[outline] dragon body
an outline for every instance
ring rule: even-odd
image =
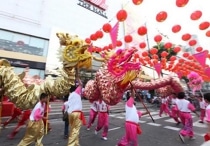
[[[133,59],[136,51],[135,47],[130,49],[126,49],[122,50],[121,49],[115,52],[104,52],[100,55],[105,59],[96,59],[99,60],[103,60],[104,64],[102,68],[97,71],[95,79],[90,81],[86,84],[84,93],[86,97],[92,101],[101,98],[108,104],[110,105],[114,105],[118,103],[122,98],[123,95],[125,91],[131,89],[131,85],[132,86],[136,89],[145,90],[150,90],[162,88],[168,86],[175,92],[178,92],[183,91],[182,87],[179,82],[173,77],[169,76],[165,78],[161,78],[150,82],[144,82],[139,79],[137,79],[137,77],[140,72],[140,64],[137,62],[133,61]]]

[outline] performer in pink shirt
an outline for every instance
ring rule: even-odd
[[[179,115],[182,123],[183,124],[183,128],[181,130],[179,134],[179,136],[182,142],[185,143],[184,137],[188,136],[189,137],[191,138],[189,139],[195,139],[193,129],[193,121],[191,113],[191,111],[195,112],[195,108],[189,101],[185,99],[185,94],[184,92],[180,92],[179,94],[178,92],[178,101],[176,103],[177,107],[179,111]]]
[[[94,101],[91,106],[90,109],[89,116],[89,120],[87,128],[87,130],[90,130],[91,125],[93,124],[95,120],[98,113],[97,101]]]
[[[125,137],[124,135],[118,143],[117,146],[138,146],[138,133],[139,135],[143,132],[142,131],[139,124],[139,118],[144,115],[149,113],[147,112],[141,113],[143,112],[137,111],[137,110],[134,104],[134,98],[135,93],[133,90],[131,96],[129,99],[126,103],[125,108],[126,114],[125,131]]]
[[[48,96],[47,94],[43,93],[40,96],[40,100],[35,106],[32,111],[30,115],[29,120],[26,131],[25,135],[18,145],[19,146],[27,146],[34,142],[36,143],[36,146],[43,146],[42,141],[42,139],[44,135],[44,126],[43,119],[46,119],[46,117],[44,117],[45,108]]]
[[[207,105],[205,113],[205,119],[207,123],[207,125],[208,129],[207,127],[207,132],[205,136],[204,137],[205,141],[209,141],[210,139],[210,93],[206,93],[205,95],[204,93],[204,99],[207,104]]]
[[[98,111],[98,120],[97,125],[95,131],[96,136],[97,135],[98,131],[102,129],[103,128],[102,138],[103,140],[107,140],[108,129],[109,125],[109,117],[108,113],[109,111],[109,107],[105,102],[100,99],[97,103]]]

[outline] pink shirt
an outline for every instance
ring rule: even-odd
[[[30,115],[30,120],[34,121],[38,121],[42,119],[44,115],[45,107],[45,103],[41,104],[41,102],[38,102],[33,109]]]

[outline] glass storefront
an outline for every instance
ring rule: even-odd
[[[46,57],[47,56],[48,46],[49,41],[45,39],[35,37],[26,35],[20,34],[17,33],[4,30],[0,30],[0,50],[10,51],[23,53],[33,55],[42,56]]]
[[[40,78],[44,79],[45,75],[45,71],[44,70],[34,69],[29,68],[29,75],[32,76],[36,75],[40,76]],[[19,74],[25,71],[25,68],[18,67],[14,67],[14,72],[17,74]]]

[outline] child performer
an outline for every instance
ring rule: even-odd
[[[68,108],[68,98],[64,98],[64,103],[62,107],[62,111],[64,124],[64,139],[68,138],[69,134],[69,125],[68,112],[67,114]]]
[[[164,97],[161,97],[161,104],[159,114],[160,118],[161,117],[163,112],[164,112],[169,115],[170,115],[168,104],[168,98]]]
[[[103,128],[102,138],[103,140],[107,140],[108,129],[109,123],[109,117],[108,113],[109,111],[109,107],[105,102],[100,99],[98,102],[98,113],[99,111],[98,116],[98,120],[97,125],[95,131],[96,136],[97,135],[98,131],[102,129]]]
[[[19,117],[21,117],[20,120],[19,120],[17,125],[10,135],[8,135],[9,140],[10,139],[13,139],[15,136],[19,131],[21,127],[25,126],[26,123],[29,119],[30,113],[31,115],[31,110],[27,110],[23,111],[22,115]]]
[[[69,105],[68,112],[69,123],[70,129],[68,142],[68,146],[79,146],[79,137],[80,129],[82,124],[85,125],[86,123],[84,115],[82,111],[82,103],[81,99],[82,89],[82,83],[80,79],[79,81],[79,85],[75,91],[71,93],[68,99],[68,107]]]
[[[207,127],[208,127],[206,135],[204,136],[205,140],[205,141],[209,141],[210,139],[210,93],[206,93],[205,95],[204,93],[204,99],[207,104],[206,111],[205,110],[206,115],[205,119],[207,123]]]
[[[199,98],[200,102],[199,100],[200,110],[200,119],[199,123],[204,123],[204,120],[206,108],[207,104],[204,99],[205,98],[200,97],[202,98]]]
[[[191,111],[195,112],[195,108],[189,101],[185,99],[185,94],[184,92],[180,92],[179,94],[178,92],[178,99],[180,99],[176,102],[178,110],[179,110],[179,115],[183,125],[183,127],[180,132],[179,135],[180,138],[183,143],[185,143],[184,137],[189,136],[191,140],[192,139],[195,139],[193,129],[193,120],[191,115]]]
[[[147,112],[143,113],[137,110],[134,104],[134,95],[135,95],[133,90],[131,90],[131,97],[129,99],[126,103],[125,108],[126,115],[125,128],[125,136],[123,136],[121,140],[118,142],[117,146],[137,146],[138,144],[137,135],[140,134],[141,134],[141,129],[139,123],[138,125],[139,120],[139,116],[140,117],[144,115],[149,113]]]
[[[46,103],[48,99],[48,95],[44,93],[43,92],[40,96],[40,100],[35,106],[32,111],[30,115],[29,120],[26,131],[25,135],[18,145],[19,146],[27,146],[34,142],[36,142],[36,145],[39,146],[43,146],[42,141],[42,139],[44,135],[44,128],[43,119],[46,119],[46,117],[44,117],[44,115]]]
[[[177,108],[176,103],[178,100],[175,94],[172,94],[171,105],[172,103],[171,112],[171,117],[177,122],[177,126],[178,125],[181,123],[179,119],[178,120],[179,114],[178,116],[179,112]]]
[[[91,125],[93,124],[95,120],[98,113],[97,101],[93,101],[93,102],[90,108],[89,116],[89,120],[87,128],[87,130],[90,130]]]

